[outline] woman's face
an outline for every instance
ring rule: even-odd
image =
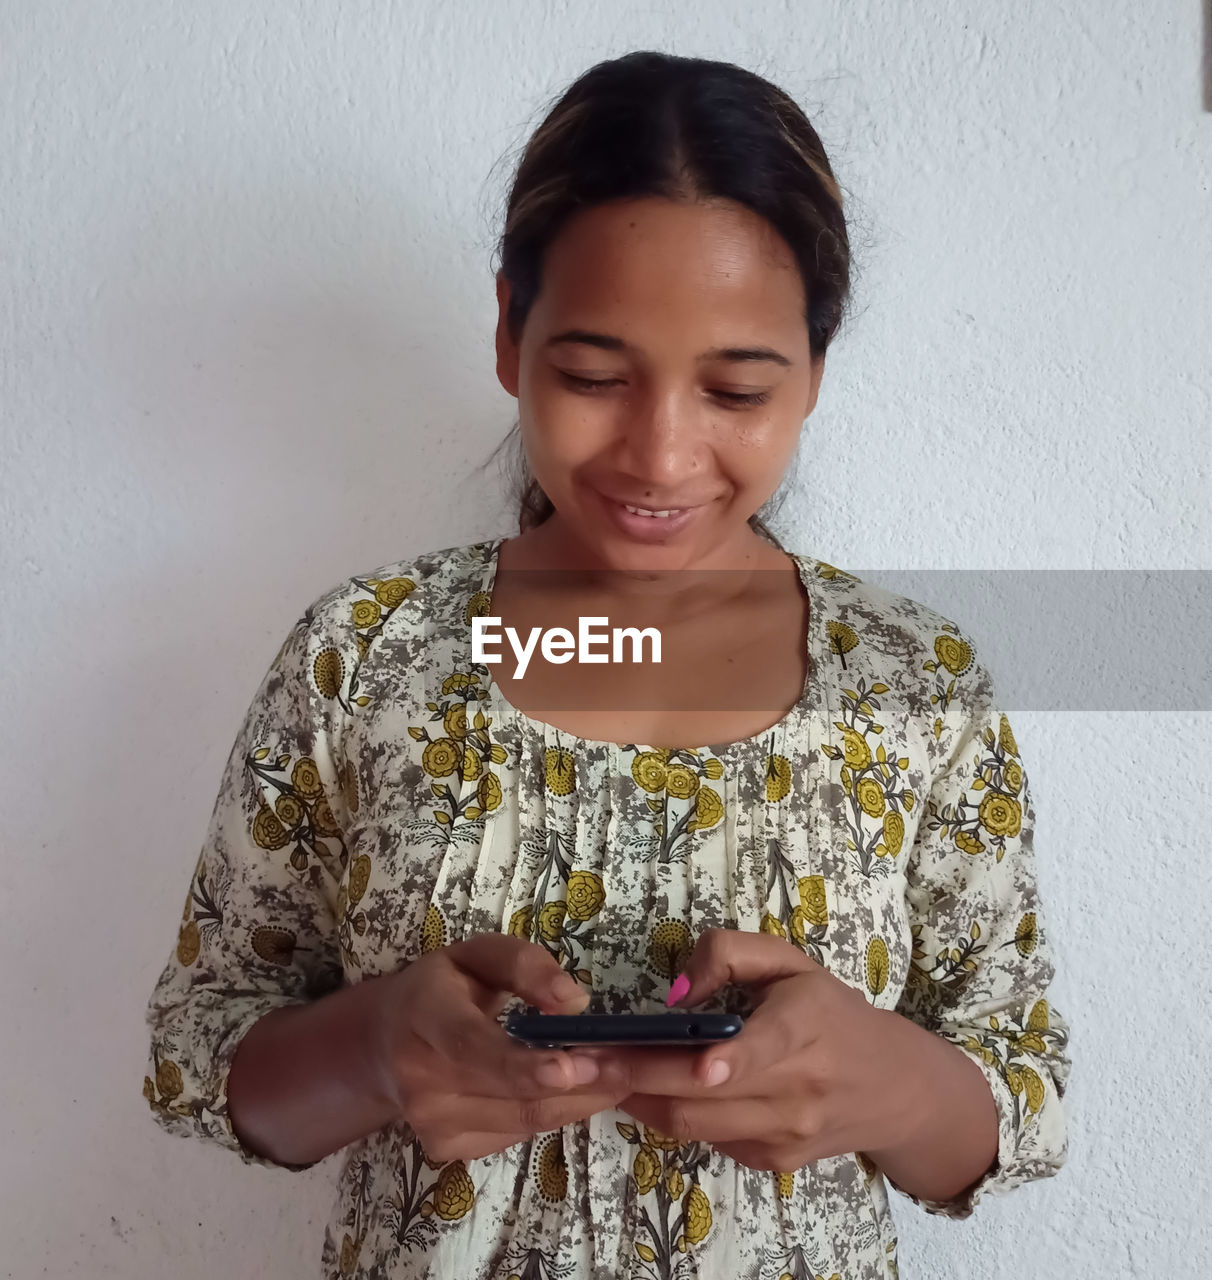
[[[541,291],[527,319],[519,346],[505,328],[510,286],[498,275],[497,377],[519,401],[520,429],[531,469],[556,508],[550,535],[614,568],[685,568],[735,552],[755,537],[746,522],[778,487],[792,458],[803,421],[815,407],[824,361],[811,359],[803,283],[789,247],[766,221],[734,202],[685,203],[650,198],[615,202],[582,211],[567,223],[545,257]],[[672,515],[629,512],[628,506]]]

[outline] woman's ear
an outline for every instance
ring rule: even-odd
[[[822,353],[813,357],[811,363],[812,372],[809,398],[807,402],[804,414],[805,420],[814,410],[817,402],[825,364],[825,355]]]
[[[510,286],[502,271],[498,271],[496,278],[496,290],[498,305],[498,319],[496,328],[495,345],[497,361],[496,368],[498,379],[504,389],[512,396],[518,398],[519,368],[519,351],[510,334],[507,321],[511,292]]]

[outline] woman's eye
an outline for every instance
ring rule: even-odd
[[[768,402],[771,392],[745,393],[735,393],[723,391],[718,391],[711,393],[732,405],[743,406],[759,405]],[[582,389],[591,394],[602,388],[613,386],[622,379],[588,379],[560,370],[561,377],[570,385],[578,389]]]

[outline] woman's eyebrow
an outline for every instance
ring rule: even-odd
[[[703,352],[697,359],[701,362],[710,360],[738,362],[772,362],[785,367],[791,367],[792,361],[771,347],[719,347]],[[553,336],[544,343],[545,348],[567,343],[585,344],[609,351],[625,351],[630,349],[630,345],[618,337],[580,329],[568,329]]]

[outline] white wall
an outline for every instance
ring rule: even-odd
[[[10,1277],[313,1276],[335,1161],[303,1176],[257,1169],[158,1131],[141,1096],[145,1000],[167,954],[227,751],[255,685],[302,606],[346,573],[505,530],[490,478],[469,475],[513,422],[514,403],[494,381],[491,249],[509,159],[555,93],[594,61],[640,47],[735,60],[780,82],[811,112],[854,204],[857,316],[831,355],[790,521],[797,547],[843,567],[1096,569],[1212,566],[1209,500],[1212,114],[1201,112],[1199,0],[890,4],[859,0],[638,3],[382,3],[5,0],[0,6],[0,416],[3,468],[0,519],[0,1014],[0,1269]],[[985,1203],[966,1224],[926,1218],[898,1199],[905,1277],[1206,1276],[1212,1253],[1194,1224],[1209,1194],[1207,876],[1208,708],[1197,714],[1019,712],[1015,735],[1033,759],[1039,869],[1062,968],[1054,999],[1074,1023],[1071,1162],[1059,1178]]]

